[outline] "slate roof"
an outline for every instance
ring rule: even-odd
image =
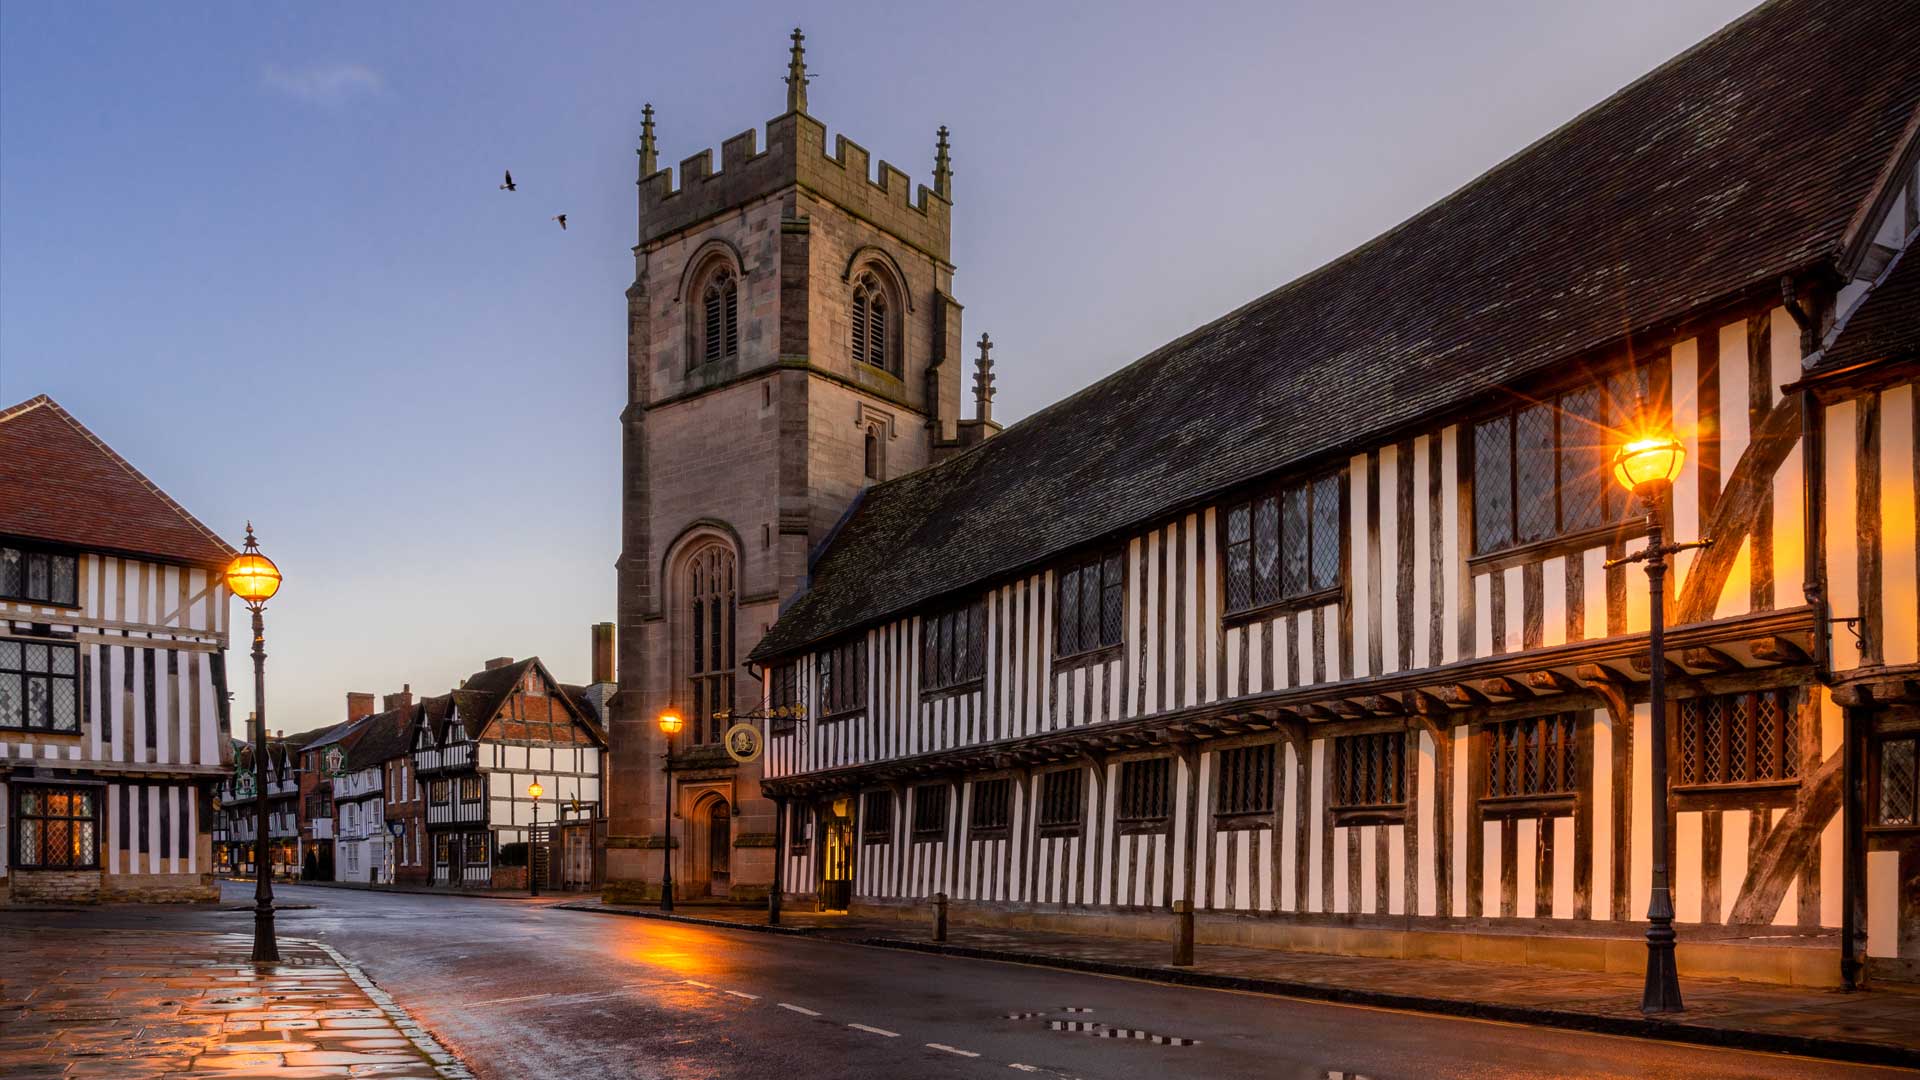
[[[414,709],[410,706],[374,714],[365,720],[363,733],[350,749],[348,760],[349,768],[355,770],[365,769],[405,755],[411,750],[411,734]]]
[[[50,398],[42,394],[0,412],[0,534],[78,547],[118,552],[222,570],[236,551]]]
[[[1419,421],[1749,290],[1777,291],[1780,276],[1837,259],[1848,229],[1920,99],[1920,24],[1908,0],[1778,0],[1756,9],[1407,221],[1342,257],[1171,343],[947,462],[871,488],[814,565],[810,583],[751,654],[755,661],[789,653],[1130,529],[1237,484],[1392,437]]]
[[[1920,355],[1920,259],[1909,249],[1900,255],[1858,307],[1850,313],[1833,342],[1823,351],[1820,367],[1837,368],[1865,362],[1903,359]]]

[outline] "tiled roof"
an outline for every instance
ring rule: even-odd
[[[1859,306],[1849,315],[1832,344],[1822,351],[1822,368],[1837,368],[1864,362],[1902,359],[1920,355],[1920,260],[1909,248],[1892,264]]]
[[[40,395],[0,412],[0,534],[222,569],[236,552],[48,396]]]
[[[1909,0],[1778,0],[1760,7],[1384,235],[1172,343],[947,462],[872,488],[813,567],[811,588],[797,596],[752,654],[755,660],[788,653],[1141,525],[1236,484],[1376,443],[1418,421],[1678,319],[1706,305],[1777,288],[1782,276],[1832,261],[1920,99],[1920,23]]]

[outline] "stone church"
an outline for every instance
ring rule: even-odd
[[[961,417],[963,338],[950,258],[951,175],[946,128],[938,132],[931,187],[912,187],[906,175],[841,135],[828,150],[825,126],[808,112],[804,37],[792,34],[785,111],[767,124],[765,148],[752,129],[723,141],[717,169],[708,150],[681,161],[677,178],[658,164],[652,106],[647,106],[640,145],[635,279],[629,291],[628,401],[623,412],[623,540],[618,566],[619,699],[612,725],[607,870],[609,898],[657,898],[670,835],[676,896],[764,898],[774,873],[774,806],[760,794],[761,761],[738,763],[720,745],[730,711],[755,709],[763,699],[762,672],[745,658],[809,574],[809,560],[871,485],[921,468],[994,435],[990,346],[983,335],[974,379],[975,418]],[[670,709],[685,721],[670,745],[657,720]]]

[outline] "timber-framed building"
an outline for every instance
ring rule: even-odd
[[[961,454],[866,490],[748,660],[766,669],[766,703],[805,705],[805,719],[772,723],[763,790],[776,804],[782,891],[829,907],[904,906],[947,892],[958,916],[1161,936],[1173,901],[1195,905],[1201,940],[1263,941],[1302,949],[1638,968],[1652,866],[1647,577],[1608,562],[1637,548],[1646,526],[1605,467],[1626,433],[1669,427],[1686,443],[1687,466],[1659,510],[1670,536],[1715,542],[1675,559],[1666,603],[1674,888],[1683,974],[1734,974],[1806,983],[1920,975],[1920,832],[1915,802],[1920,665],[1915,384],[1919,343],[1920,24],[1901,3],[1780,0],[1762,6],[1399,226]]]

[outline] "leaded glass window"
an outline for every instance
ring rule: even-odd
[[[1920,738],[1910,736],[1885,740],[1878,744],[1877,778],[1878,788],[1875,804],[1875,824],[1890,826],[1911,826],[1920,823]]]
[[[1488,759],[1486,797],[1493,798],[1573,793],[1576,787],[1578,758],[1575,714],[1567,713],[1490,724],[1487,735]]]
[[[1172,760],[1169,756],[1124,762],[1120,769],[1118,819],[1125,823],[1162,823],[1171,817],[1172,799]]]
[[[985,619],[983,601],[975,602],[923,619],[921,684],[925,690],[938,690],[972,682],[983,677],[985,665]]]
[[[914,789],[914,797],[912,831],[916,840],[938,839],[945,834],[948,822],[949,789],[946,785],[936,784]]]
[[[862,840],[869,843],[890,843],[893,826],[893,799],[890,791],[877,790],[864,793],[862,808]]]
[[[1475,553],[1484,554],[1598,527],[1633,512],[1629,495],[1610,480],[1608,465],[1611,443],[1642,426],[1651,390],[1650,368],[1621,371],[1603,383],[1584,385],[1483,420],[1473,426]]]
[[[1764,691],[1683,699],[1678,705],[1677,755],[1679,759],[1679,785],[1719,785],[1778,782],[1798,778],[1799,737],[1795,696],[1789,688]]]
[[[1119,644],[1123,635],[1124,565],[1118,553],[1091,557],[1056,574],[1055,645],[1056,656],[1067,657]]]
[[[1045,774],[1042,778],[1037,824],[1043,829],[1075,829],[1083,824],[1085,810],[1084,785],[1085,769],[1073,768]]]
[[[22,600],[64,606],[78,606],[77,589],[78,561],[76,556],[37,551],[13,546],[0,546],[0,599]]]
[[[1336,475],[1249,499],[1229,508],[1226,515],[1226,584],[1228,613],[1247,611],[1338,586],[1340,566],[1340,478]]]
[[[688,608],[686,629],[690,707],[689,732],[695,744],[718,743],[734,704],[736,660],[735,655],[735,557],[730,547],[715,542],[697,550],[687,561],[684,577]]]
[[[971,832],[996,832],[1008,829],[1011,818],[1011,780],[1004,778],[989,779],[973,783],[969,808],[969,827]]]
[[[1333,806],[1345,808],[1394,807],[1405,804],[1405,736],[1397,731],[1334,738],[1334,779]]]
[[[53,787],[18,783],[15,787],[15,826],[14,863],[16,867],[73,869],[97,867],[98,863],[98,789],[83,787]]]
[[[827,717],[863,709],[867,703],[867,651],[864,637],[855,637],[819,653],[817,664],[820,708]]]
[[[1269,813],[1273,808],[1273,788],[1276,747],[1271,744],[1238,748],[1221,752],[1216,757],[1217,773],[1215,791],[1215,812],[1221,814]]]
[[[78,647],[72,644],[16,638],[0,639],[0,727],[59,733],[78,734],[80,727],[79,660]]]

